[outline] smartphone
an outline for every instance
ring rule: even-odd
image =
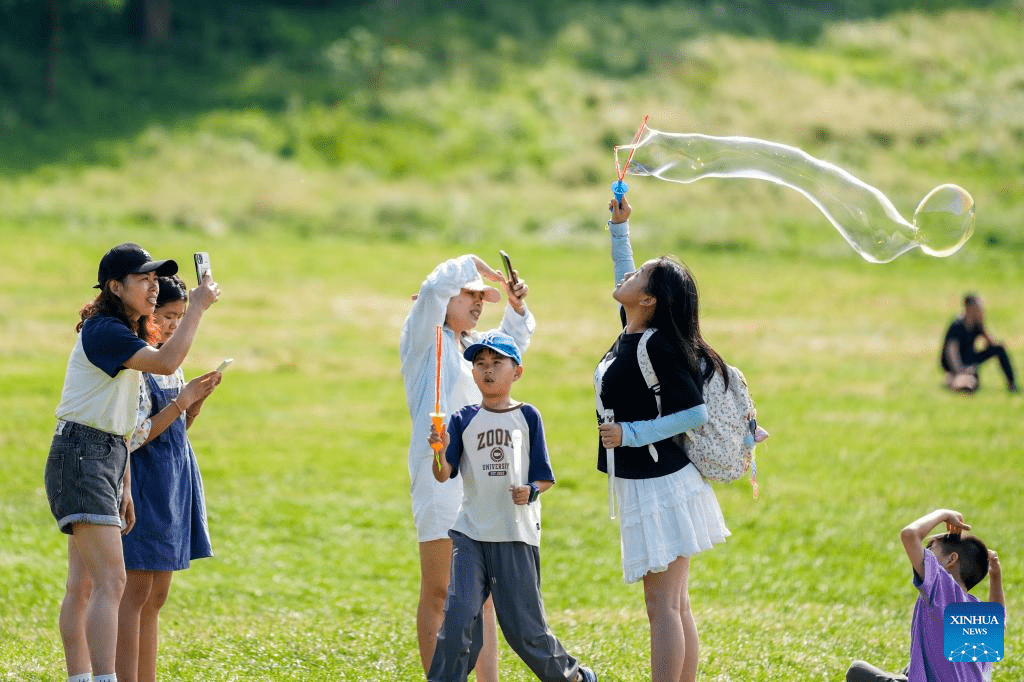
[[[195,252],[194,257],[195,265],[198,283],[202,284],[205,274],[212,274],[210,259],[208,252]]]
[[[518,279],[515,274],[508,254],[503,250],[498,250],[503,261],[507,280],[512,285],[518,284]]]
[[[216,371],[221,372],[225,370],[230,366],[233,361],[233,358],[227,358],[217,367]]]

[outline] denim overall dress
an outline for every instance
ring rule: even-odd
[[[132,492],[137,522],[132,531],[123,537],[125,570],[173,571],[188,568],[190,560],[212,556],[202,482],[195,454],[187,438],[185,417],[181,415],[162,433],[146,445],[131,453],[131,470]],[[180,387],[161,388],[151,374],[145,373],[144,377],[152,399],[151,417],[163,409],[180,393]]]

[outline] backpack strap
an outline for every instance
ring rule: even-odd
[[[652,365],[647,348],[647,343],[649,339],[657,330],[656,328],[648,328],[643,333],[638,343],[637,350],[637,359],[642,374],[649,389],[654,392],[657,407],[658,415],[663,417],[662,413],[660,393],[660,384]],[[651,443],[647,446],[654,461],[657,462],[659,457],[655,444]]]
[[[639,366],[649,389],[655,393],[659,416],[661,415],[660,384],[654,371],[647,348],[647,343],[649,339],[657,330],[654,328],[648,328],[643,333],[638,344],[637,351],[637,357]]]

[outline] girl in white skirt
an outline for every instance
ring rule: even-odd
[[[707,421],[701,389],[715,371],[725,372],[724,360],[701,338],[697,289],[691,274],[671,258],[653,259],[636,270],[629,241],[630,205],[624,200],[611,202],[612,218],[609,222],[616,281],[613,297],[619,302],[624,329],[595,371],[600,441],[598,468],[611,476],[610,492],[618,497],[623,571],[626,583],[642,580],[650,626],[652,682],[691,682],[696,679],[699,642],[687,591],[690,557],[725,540],[729,534],[714,492],[672,437]],[[649,389],[637,361],[637,344],[646,329],[656,329],[646,346],[659,382],[663,417],[659,413],[653,390]]]

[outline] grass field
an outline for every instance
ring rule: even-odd
[[[571,249],[515,238],[503,243],[417,244],[258,235],[206,237],[169,230],[11,228],[4,234],[8,257],[0,266],[0,464],[0,660],[8,680],[53,680],[63,673],[56,619],[66,565],[65,543],[48,513],[41,475],[77,309],[89,298],[97,260],[110,245],[132,236],[158,256],[187,261],[192,250],[208,249],[224,296],[205,319],[185,371],[191,376],[233,356],[235,362],[191,433],[203,470],[216,555],[177,575],[162,619],[161,676],[183,680],[421,680],[415,641],[418,563],[407,490],[408,419],[398,368],[398,334],[410,294],[436,261],[471,249],[490,259],[500,246],[510,251],[532,289],[528,301],[540,322],[517,393],[544,413],[558,485],[544,499],[543,576],[547,610],[554,629],[567,646],[609,681],[643,679],[648,673],[646,621],[640,587],[622,585],[616,526],[606,518],[605,478],[596,471],[591,372],[617,331],[608,258],[600,231]],[[1021,368],[1024,327],[1018,308],[1023,276],[1016,258],[969,246],[945,261],[910,254],[887,266],[870,265],[838,245],[834,255],[786,255],[750,250],[677,252],[693,267],[703,291],[705,335],[747,375],[771,439],[759,449],[761,500],[754,502],[744,484],[717,488],[733,538],[693,562],[691,593],[702,637],[701,680],[839,680],[854,657],[896,669],[906,659],[913,592],[897,533],[902,525],[936,506],[955,507],[1002,556],[1009,614],[1020,613],[1023,522],[1020,515],[1022,399],[1005,394],[996,367],[984,367],[982,392],[969,398],[942,391],[935,357],[941,333],[967,287],[986,296],[989,324],[1014,350]],[[1024,629],[1011,614],[998,681],[1024,678]],[[639,209],[634,224],[638,257],[652,257],[671,226],[646,224]],[[531,680],[529,672],[503,644],[501,666],[504,680]],[[590,197],[600,224],[602,190]],[[481,324],[497,323],[495,307]]]
[[[177,575],[162,619],[161,680],[422,680],[415,640],[418,559],[405,470],[409,424],[399,372],[398,335],[412,293],[438,260],[470,251],[496,262],[498,248],[509,250],[528,283],[538,327],[516,395],[543,413],[558,485],[544,497],[543,586],[555,634],[608,682],[649,677],[647,629],[641,587],[622,585],[616,525],[607,519],[604,476],[597,472],[591,371],[618,331],[603,222],[614,144],[627,142],[645,112],[658,130],[765,138],[799,147],[878,186],[906,217],[929,188],[949,181],[969,189],[978,204],[977,232],[961,253],[944,260],[911,253],[883,267],[859,259],[802,196],[765,182],[710,180],[684,186],[633,179],[634,242],[639,259],[673,251],[691,265],[703,290],[705,335],[750,381],[761,419],[774,435],[758,452],[762,497],[755,502],[744,484],[717,488],[733,537],[694,561],[690,590],[702,638],[702,682],[840,680],[854,657],[895,669],[906,661],[914,592],[897,532],[905,523],[938,506],[954,507],[1001,553],[1010,620],[997,682],[1024,680],[1022,467],[1024,398],[1007,395],[994,365],[983,368],[983,391],[969,398],[944,392],[936,360],[942,332],[968,289],[983,294],[991,327],[1023,369],[1024,67],[1020,52],[1023,0],[858,2],[620,2],[440,3],[432,1],[215,3],[175,0],[179,18],[171,44],[148,50],[119,33],[115,1],[101,17],[89,3],[69,3],[57,92],[43,101],[44,46],[30,29],[0,35],[0,440],[0,679],[39,681],[63,678],[57,615],[66,569],[66,548],[46,506],[42,473],[78,309],[90,299],[98,260],[108,247],[128,239],[187,264],[194,250],[209,250],[224,297],[208,314],[185,368],[189,377],[236,358],[191,434],[204,474],[216,557]],[[532,678],[504,645],[500,665],[506,682]],[[28,0],[0,1],[0,18],[40,16]],[[481,325],[498,323],[494,307]]]

